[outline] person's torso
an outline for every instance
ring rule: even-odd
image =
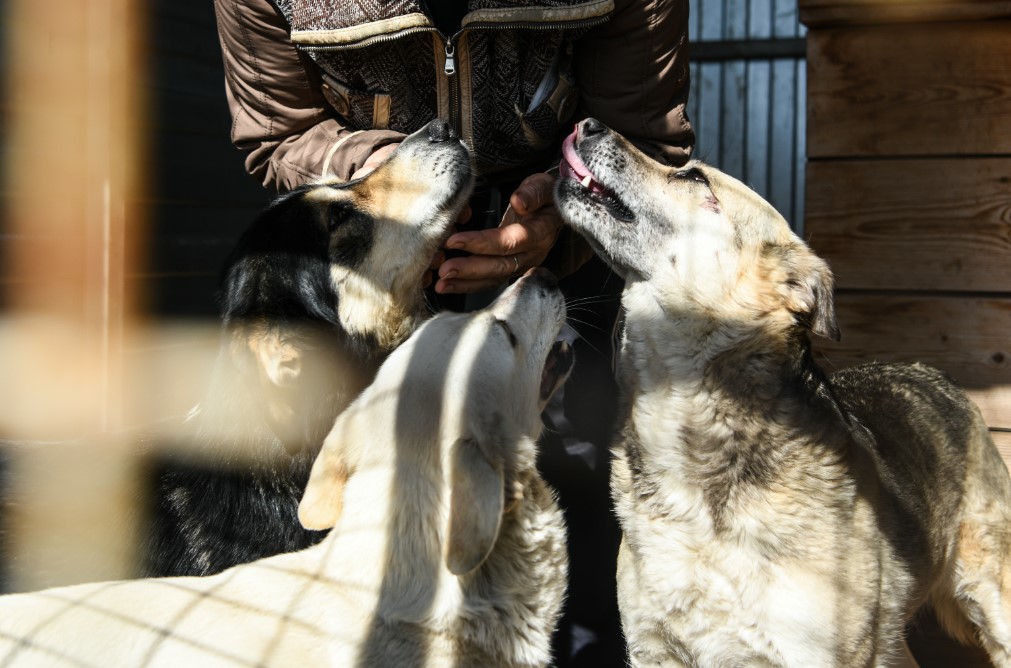
[[[515,0],[469,0],[459,31],[449,36],[438,30],[420,0],[346,2],[341,0],[273,0],[290,24],[292,42],[317,62],[323,77],[323,94],[336,113],[356,129],[389,129],[409,134],[435,117],[449,120],[474,152],[478,174],[489,175],[542,162],[558,142],[560,131],[574,112],[578,98],[571,70],[572,41],[590,28],[607,20],[613,9],[613,0],[541,0],[533,4]]]

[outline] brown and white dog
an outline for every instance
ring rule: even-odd
[[[299,513],[305,524],[318,529],[334,527],[323,542],[305,550],[237,566],[213,576],[153,579],[89,584],[0,597],[0,662],[8,666],[387,666],[466,668],[546,666],[550,659],[550,640],[565,594],[567,562],[562,514],[535,466],[540,413],[550,394],[564,381],[573,360],[567,344],[555,341],[565,318],[565,302],[552,275],[532,269],[482,312],[440,315],[427,322],[386,360],[373,383],[339,416],[315,464]]]
[[[921,365],[872,364],[825,375],[811,359],[809,333],[838,338],[830,269],[801,242],[771,205],[738,181],[699,161],[675,169],[651,161],[619,136],[593,119],[582,122],[565,144],[557,197],[562,214],[626,282],[622,300],[626,318],[619,363],[625,421],[615,449],[611,489],[624,536],[617,567],[622,620],[633,666],[887,666],[901,654],[905,626],[923,606],[931,605],[947,628],[963,639],[978,638],[996,666],[1011,666],[1011,481],[977,408],[942,373]]]

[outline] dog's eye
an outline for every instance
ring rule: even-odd
[[[496,319],[496,323],[502,328],[507,335],[511,345],[514,349],[517,345],[517,338],[508,323],[504,320],[500,319]]]
[[[353,208],[348,202],[333,202],[328,205],[326,216],[326,222],[328,231],[332,232],[342,225],[343,223],[347,221],[353,212]]]
[[[704,173],[700,169],[693,167],[676,173],[672,176],[680,180],[691,180],[696,181],[708,186],[709,182]]]

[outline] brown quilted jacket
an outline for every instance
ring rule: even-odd
[[[479,174],[489,179],[542,168],[552,160],[560,140],[578,118],[592,115],[625,135],[659,160],[679,165],[687,159],[695,139],[684,111],[689,89],[686,0],[470,0],[460,31],[453,35],[440,34],[417,0],[214,0],[226,72],[226,89],[233,119],[232,141],[249,152],[246,168],[267,186],[282,191],[327,174],[348,178],[375,149],[421,127],[435,116],[449,120],[473,149]]]

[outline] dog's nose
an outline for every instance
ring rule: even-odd
[[[533,278],[537,278],[544,286],[551,288],[556,288],[559,284],[558,279],[556,275],[548,269],[541,267],[530,268],[527,273]]]
[[[439,119],[429,122],[428,129],[428,137],[431,142],[443,142],[455,138],[455,133],[447,121]]]
[[[598,120],[594,118],[587,118],[582,121],[576,126],[577,134],[577,139],[581,140],[589,137],[593,135],[602,133],[606,131],[606,126]]]

